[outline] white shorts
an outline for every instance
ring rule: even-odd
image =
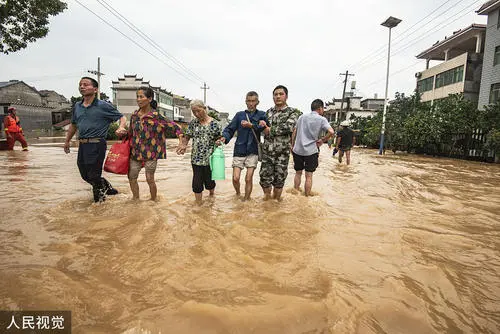
[[[254,154],[253,154],[243,157],[238,157],[234,156],[233,159],[232,167],[234,168],[238,168],[242,169],[247,168],[256,168],[258,164],[258,155]]]

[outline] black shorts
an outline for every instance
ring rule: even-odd
[[[297,171],[306,170],[306,172],[314,172],[318,166],[318,159],[319,153],[316,153],[312,155],[306,156],[302,156],[292,152],[293,156],[294,165],[294,169]]]

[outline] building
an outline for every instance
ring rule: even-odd
[[[50,107],[45,97],[37,90],[22,81],[15,80],[11,80],[6,82],[0,82],[0,127],[2,127],[0,134],[0,138],[4,138],[3,123],[4,115],[7,114],[8,107],[15,107],[26,136],[30,137],[33,131],[48,132],[52,129],[54,107]]]
[[[342,105],[342,99],[334,99],[325,103],[325,111],[324,116],[331,122],[338,124],[344,120],[348,120],[352,117],[366,117],[371,116],[375,113],[371,110],[364,110],[361,105],[362,97],[356,96],[348,96],[344,99],[344,103]]]
[[[480,89],[479,96],[478,108],[482,109],[485,105],[494,103],[500,101],[500,0],[492,0],[483,4],[477,12],[480,15],[488,15],[484,50],[484,55]]]
[[[183,117],[180,113],[180,109],[174,107],[174,97],[172,93],[158,86],[152,86],[149,82],[137,77],[137,75],[129,75],[125,74],[124,77],[112,82],[112,95],[113,103],[120,112],[128,118],[131,116],[134,111],[138,109],[136,97],[137,90],[141,87],[149,87],[153,89],[154,93],[154,97],[158,104],[157,111],[170,120],[182,120]]]
[[[437,100],[448,97],[449,94],[463,93],[464,97],[472,101],[477,103],[479,96],[479,92],[481,77],[486,26],[481,24],[472,24],[471,26],[454,32],[450,37],[445,37],[444,41],[439,41],[426,50],[417,55],[417,59],[426,59],[426,69],[421,72],[416,73],[417,83],[417,90],[421,95],[421,101],[432,103]],[[429,68],[431,60],[440,62],[439,64]]]
[[[127,75],[125,74],[123,78],[118,78],[118,81],[112,81],[112,100],[117,109],[129,119],[133,112],[138,109],[137,104],[136,93],[139,88],[143,86],[150,87],[149,81],[143,81],[143,78],[137,78],[137,75]]]
[[[176,121],[180,121],[188,123],[191,121],[193,116],[190,108],[190,104],[191,100],[183,96],[175,95],[174,93],[174,107],[178,110],[178,114],[180,115],[179,119],[173,119]]]
[[[56,109],[71,108],[71,102],[62,95],[52,90],[39,90],[39,92],[42,97],[42,101],[44,101],[45,105],[52,108]]]
[[[71,118],[72,109],[71,102],[62,95],[52,90],[38,90],[42,97],[42,101],[44,101],[46,105],[54,109],[52,112],[52,123],[55,128],[61,128],[56,125]]]
[[[361,101],[361,108],[364,110],[376,112],[383,110],[384,103],[384,99],[381,99],[377,97],[377,93],[376,95],[375,93],[374,98],[367,98]]]

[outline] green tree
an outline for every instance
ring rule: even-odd
[[[0,4],[0,52],[6,54],[26,48],[29,43],[41,38],[45,37],[48,33],[49,16],[54,16],[64,11],[67,7],[67,3],[57,0],[7,0]]]
[[[209,116],[218,121],[220,121],[220,119],[218,114],[219,113],[213,110],[209,110],[208,112],[208,116]]]
[[[111,123],[109,128],[108,131],[106,139],[109,140],[115,140],[119,139],[115,132],[118,128],[119,127],[119,123],[118,122],[114,122],[112,123]]]

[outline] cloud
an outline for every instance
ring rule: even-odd
[[[419,2],[388,0],[382,1],[362,0],[350,3],[327,0],[311,0],[303,2],[255,0],[179,1],[157,1],[139,2],[127,0],[106,1],[169,53],[197,75],[190,75],[138,36],[97,2],[81,0],[84,4],[141,46],[136,45],[75,2],[68,2],[69,9],[51,20],[49,36],[32,44],[25,50],[2,57],[0,65],[1,80],[23,79],[40,89],[53,89],[68,97],[78,94],[77,83],[80,76],[88,74],[87,70],[96,69],[97,57],[101,57],[102,71],[106,74],[102,79],[103,92],[110,93],[111,81],[126,74],[137,74],[153,84],[192,98],[202,98],[203,92],[200,88],[204,79],[211,88],[207,92],[208,103],[219,110],[234,113],[244,107],[244,98],[247,91],[256,90],[261,96],[260,108],[266,109],[272,106],[271,90],[278,84],[285,84],[290,90],[289,103],[306,111],[314,98],[340,98],[343,84],[339,73],[348,70],[356,75],[350,79],[357,81],[358,93],[370,98],[376,92],[381,98],[384,94],[388,30],[379,24],[392,14],[404,20],[394,31],[394,50],[399,52],[391,58],[390,96],[397,91],[411,93],[415,86],[414,73],[424,68],[425,62],[416,62],[415,55],[453,31],[486,19],[474,14],[473,1],[449,1],[440,17],[427,25],[418,25],[398,39],[398,36],[438,7],[434,1],[424,0]],[[449,23],[460,15],[452,16],[465,6],[472,6],[467,15],[441,29],[438,27],[417,41],[411,41],[442,20]],[[410,43],[406,50],[397,50]],[[413,36],[404,37],[414,31]]]

